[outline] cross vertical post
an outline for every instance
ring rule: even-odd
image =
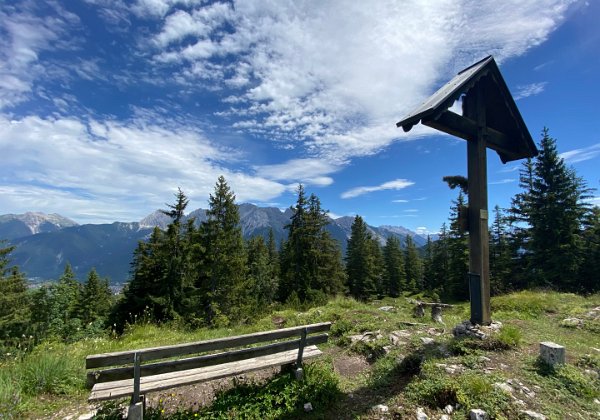
[[[489,263],[487,177],[487,142],[486,113],[484,99],[483,84],[469,92],[464,99],[464,115],[477,123],[477,135],[467,141],[469,229],[469,286],[471,298],[471,320],[472,324],[487,325],[491,324],[490,296]]]

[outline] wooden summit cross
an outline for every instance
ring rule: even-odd
[[[419,122],[436,129],[467,140],[468,174],[468,222],[470,259],[468,276],[471,306],[471,320],[473,324],[487,325],[491,323],[489,269],[487,182],[487,168],[486,147],[495,150],[503,163],[536,156],[538,151],[493,57],[489,56],[463,70],[429,98],[417,109],[396,124],[406,132]],[[453,112],[448,109],[462,96],[463,116]]]

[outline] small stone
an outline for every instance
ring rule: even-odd
[[[450,420],[450,416],[446,414],[442,414],[444,415],[440,416],[440,420]]]
[[[450,367],[446,367],[445,369],[446,373],[450,374],[454,374],[456,371],[455,369]]]
[[[576,318],[572,317],[574,318],[567,318],[562,320],[560,324],[561,326],[565,327],[578,328],[583,326],[584,322],[582,319]]]
[[[386,413],[389,411],[389,407],[387,405],[381,404],[379,404],[375,406],[374,405],[373,410],[377,411],[381,413]]]
[[[309,402],[304,404],[304,410],[305,412],[309,412],[313,411],[313,407],[311,403]]]
[[[590,369],[585,369],[584,372],[587,376],[591,378],[591,379],[598,380],[600,376],[598,372],[598,371]]]
[[[546,416],[543,415],[539,413],[529,410],[523,410],[519,412],[524,416],[531,419],[540,420],[546,420]]]
[[[599,404],[600,404],[600,399],[596,399],[598,398],[594,399],[594,403]]]
[[[429,345],[434,343],[434,339],[427,337],[421,337],[420,339],[423,344],[425,345]]]
[[[480,362],[491,362],[491,359],[485,356],[480,356],[479,359]]]
[[[527,404],[523,401],[514,397],[515,398],[514,400],[514,404],[518,405],[522,407],[525,407],[526,405]]]
[[[494,389],[495,388],[501,390],[507,393],[511,394],[515,391],[514,390],[508,383],[503,383],[497,382],[493,384]]]
[[[429,418],[421,407],[418,407],[416,411],[416,416],[417,420],[428,420]]]
[[[449,404],[448,405],[447,404],[443,410],[444,412],[448,414],[452,414],[454,410],[453,406]]]
[[[379,310],[387,312],[395,310],[393,306],[383,306],[378,308]]]
[[[489,418],[487,414],[484,410],[478,409],[471,409],[469,413],[469,419],[472,420],[488,420]]]
[[[458,336],[465,335],[467,331],[465,324],[458,324],[457,326],[453,328],[453,334],[454,336]]]

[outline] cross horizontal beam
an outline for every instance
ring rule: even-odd
[[[468,140],[476,139],[478,134],[478,127],[476,122],[469,118],[447,110],[440,114],[437,118],[423,119],[423,124],[443,132]],[[522,157],[509,148],[510,138],[505,134],[499,131],[489,127],[485,127],[484,130],[486,137],[486,146],[499,153],[503,162],[519,159]]]

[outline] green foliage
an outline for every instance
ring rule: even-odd
[[[508,315],[523,319],[524,318],[534,318],[547,313],[556,313],[559,309],[561,296],[557,293],[529,291],[523,291],[513,294],[495,297],[491,299],[491,310],[494,312],[502,312]]]
[[[18,418],[20,413],[23,400],[20,387],[11,371],[6,368],[2,368],[0,371],[0,418],[7,419]]]
[[[406,396],[415,403],[419,405],[426,405],[432,408],[441,409],[449,404],[455,406],[460,403],[459,413],[464,416],[473,408],[480,408],[487,412],[491,418],[506,415],[511,412],[509,396],[493,387],[493,379],[470,371],[454,376],[449,376],[445,374],[431,362],[426,362],[419,377],[408,385],[405,390]]]
[[[406,291],[406,274],[403,254],[401,248],[400,240],[395,236],[389,236],[386,241],[383,251],[384,265],[384,293],[389,296],[396,297],[400,296],[401,292]]]
[[[460,229],[459,209],[465,205],[465,198],[462,192],[460,192],[457,199],[451,208],[450,225],[449,233],[447,238],[448,266],[447,279],[443,287],[444,297],[457,300],[467,300],[469,296],[468,294],[467,275],[469,268],[468,235]]]
[[[377,291],[381,289],[382,271],[382,258],[379,245],[367,230],[367,227],[363,220],[360,216],[356,216],[351,228],[351,235],[348,241],[348,245],[346,257],[346,272],[349,292],[355,299],[367,300],[373,296]]]
[[[253,297],[255,301],[252,306],[255,308],[265,309],[275,301],[279,281],[277,263],[270,254],[270,250],[264,242],[264,239],[260,236],[250,238],[246,245],[247,251],[248,294]]]
[[[534,367],[538,374],[551,380],[553,385],[558,388],[562,388],[574,396],[588,400],[600,397],[600,381],[585,375],[580,368],[567,364],[560,364],[553,366],[550,365],[540,358],[537,358],[534,363]]]
[[[314,363],[304,366],[304,379],[300,381],[296,380],[292,372],[286,372],[279,375],[264,384],[241,384],[229,390],[218,393],[212,405],[203,409],[196,413],[191,411],[180,411],[171,415],[164,415],[161,408],[147,410],[147,419],[185,419],[198,417],[205,419],[228,419],[235,418],[258,419],[274,419],[297,418],[305,415],[303,407],[305,403],[310,402],[317,415],[339,398],[340,392],[337,378],[331,367],[324,363]]]
[[[93,268],[89,273],[81,291],[78,307],[79,314],[84,325],[90,325],[96,322],[102,323],[109,313],[112,302],[112,293],[109,287],[108,279],[101,279]]]
[[[415,244],[411,236],[406,234],[405,241],[405,248],[404,253],[405,263],[404,263],[406,279],[406,290],[410,292],[416,292],[422,289],[423,281],[423,269],[422,262]]]
[[[321,207],[320,200],[313,194],[306,200],[303,186],[299,184],[297,204],[292,208],[293,213],[290,224],[285,227],[289,232],[287,241],[282,245],[282,251],[280,256],[281,268],[281,283],[279,299],[285,303],[295,291],[300,303],[309,302],[312,297],[330,296],[343,291],[345,280],[345,274],[341,259],[341,252],[337,243],[324,228],[328,222],[326,213]],[[310,291],[321,291],[321,294],[315,294]]]
[[[39,347],[34,353],[25,357],[19,367],[22,391],[30,395],[35,395],[43,393],[52,394],[63,394],[68,393],[70,389],[76,388],[82,385],[84,376],[81,367],[80,362],[78,363],[64,353],[54,352],[49,352],[47,347]]]

